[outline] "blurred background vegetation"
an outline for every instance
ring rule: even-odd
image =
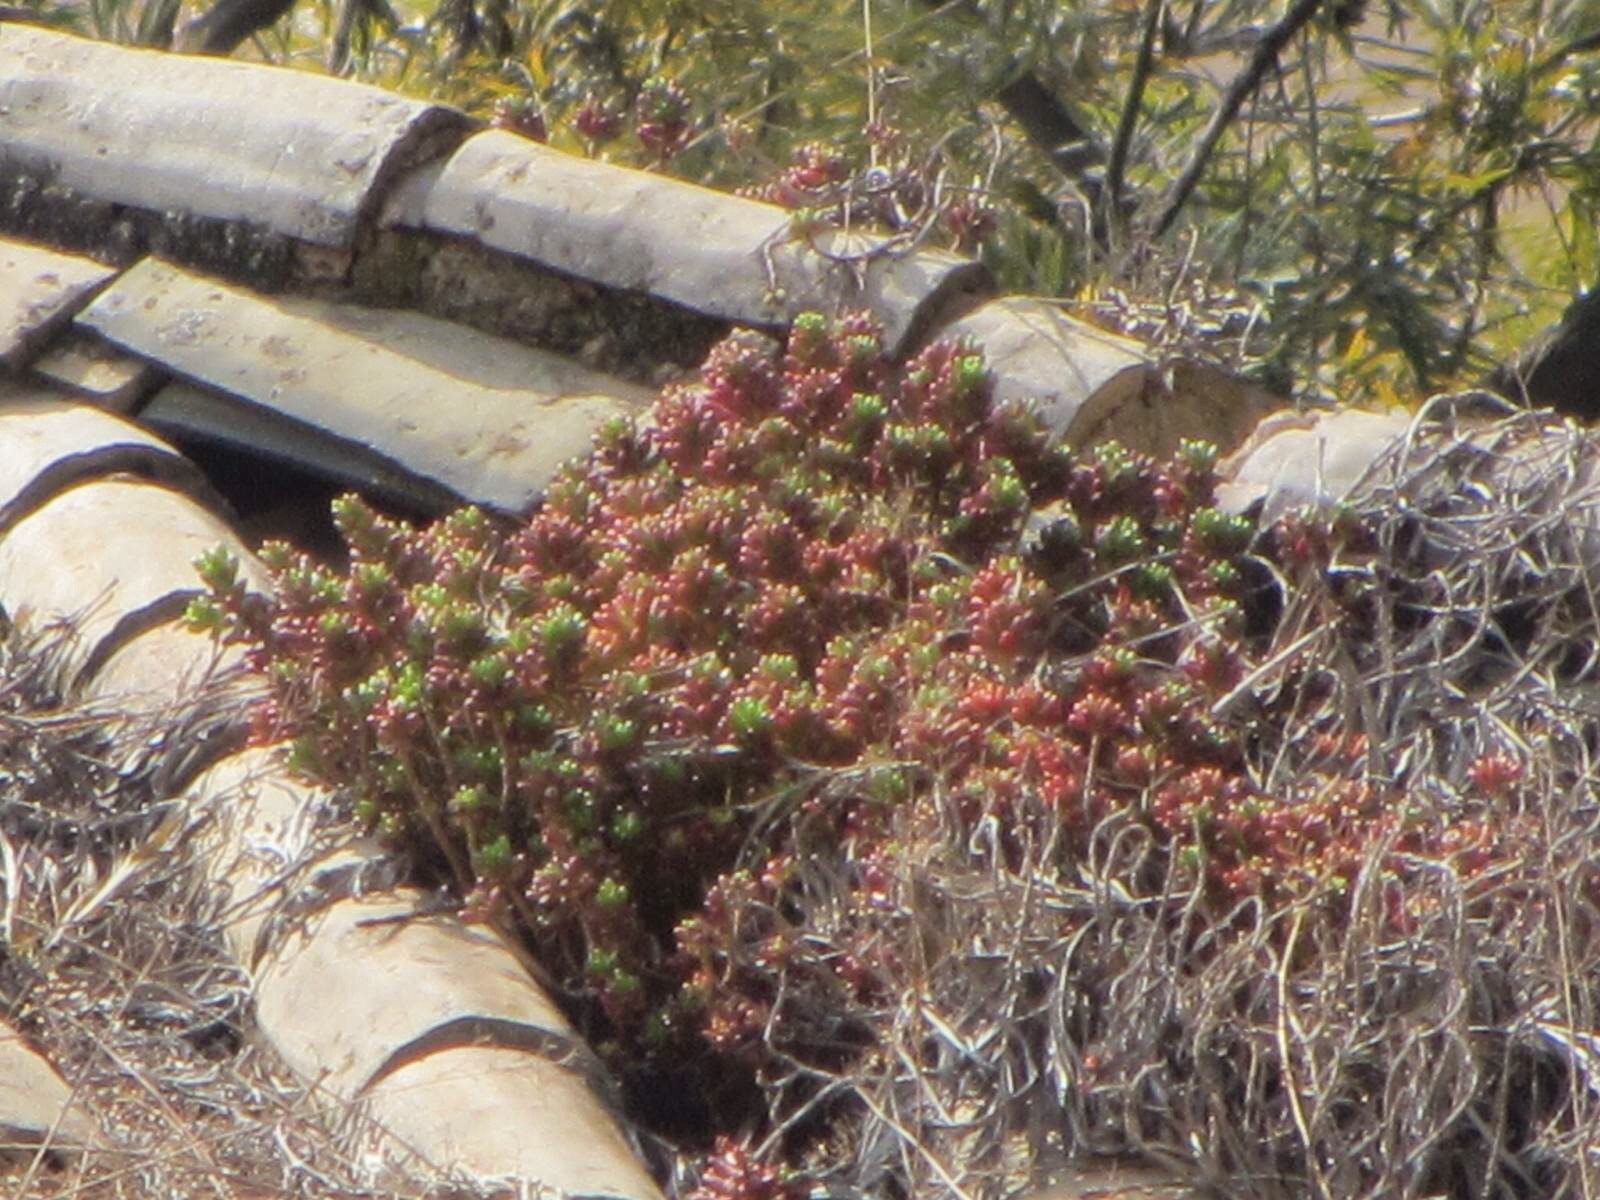
[[[1167,347],[1208,353],[1288,391],[1380,405],[1478,381],[1597,281],[1595,116],[1600,105],[1600,2],[1589,0],[441,0],[223,0],[199,22],[175,0],[90,0],[43,15],[100,37],[212,49],[304,65],[459,104],[571,150],[756,193],[806,210],[803,221],[871,220],[895,227],[902,242],[956,245],[982,254],[1007,290],[1066,299],[1080,313]]]

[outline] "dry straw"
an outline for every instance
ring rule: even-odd
[[[1469,403],[1440,398],[1362,482],[1339,520],[1366,530],[1332,561],[1276,581],[1272,632],[1253,647],[1254,672],[1221,706],[1246,743],[1251,781],[1265,794],[1302,799],[1358,779],[1427,829],[1486,829],[1491,865],[1472,870],[1468,855],[1404,855],[1395,839],[1372,845],[1356,878],[1326,881],[1297,900],[1210,910],[1133,809],[1106,818],[1068,876],[1045,813],[1009,870],[982,827],[969,839],[938,805],[915,808],[899,831],[900,867],[881,905],[853,902],[842,874],[812,860],[809,940],[823,958],[875,938],[911,967],[880,1009],[814,1012],[809,1037],[872,1048],[833,1076],[797,1061],[777,1080],[792,1130],[823,1110],[856,1114],[815,1165],[844,1194],[875,1195],[897,1178],[916,1196],[997,1197],[1036,1186],[1039,1163],[1102,1155],[1178,1166],[1197,1194],[1236,1198],[1585,1197],[1600,1194],[1600,823],[1594,760],[1600,729],[1600,498],[1594,438],[1546,415],[1468,412]],[[1494,755],[1519,766],[1520,777],[1486,797],[1481,764]],[[1366,746],[1354,758],[1323,755],[1329,743]]]
[[[844,866],[813,855],[803,871],[813,963],[874,938],[905,970],[867,1003],[814,1003],[781,964],[739,964],[771,978],[783,1020],[771,1026],[773,1144],[829,1127],[811,1166],[834,1196],[1000,1197],[1035,1185],[1040,1164],[1104,1155],[1176,1164],[1202,1194],[1242,1198],[1589,1197],[1600,1193],[1600,820],[1594,759],[1600,734],[1599,462],[1591,436],[1544,415],[1477,413],[1440,399],[1356,489],[1344,519],[1365,530],[1326,566],[1279,569],[1271,629],[1250,647],[1255,669],[1225,705],[1261,792],[1296,798],[1360,780],[1424,826],[1487,831],[1488,867],[1469,870],[1464,856],[1401,854],[1397,840],[1371,846],[1361,871],[1286,902],[1214,910],[1133,808],[1108,817],[1069,860],[1043,812],[1004,854],[938,802],[906,806],[895,868],[874,903],[861,904]],[[0,1009],[59,1065],[119,1149],[55,1162],[25,1154],[0,1179],[0,1196],[354,1196],[448,1194],[439,1176],[375,1186],[363,1121],[294,1082],[253,1035],[246,980],[223,953],[204,885],[184,861],[181,836],[157,854],[140,851],[163,826],[149,730],[53,706],[49,646],[10,637],[0,654],[0,829],[5,844]],[[784,1050],[839,1045],[836,1070]],[[1487,794],[1482,763],[1494,758],[1517,767]],[[90,902],[121,869],[116,904]],[[1365,753],[1329,757],[1330,737]]]
[[[210,889],[186,858],[184,820],[155,781],[166,779],[178,744],[165,713],[137,723],[121,714],[79,710],[59,704],[55,666],[66,631],[30,640],[7,628],[0,640],[0,900],[6,935],[0,946],[0,1016],[29,1039],[63,1073],[77,1100],[105,1133],[106,1148],[82,1154],[16,1145],[0,1151],[0,1198],[109,1198],[448,1197],[480,1195],[421,1162],[397,1173],[394,1150],[376,1155],[374,1132],[361,1114],[296,1081],[256,1034],[250,1012],[248,979],[226,954]]]

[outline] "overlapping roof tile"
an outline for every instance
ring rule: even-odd
[[[66,665],[78,695],[180,712],[196,680],[225,655],[178,616],[199,587],[192,560],[220,542],[241,556],[246,584],[262,585],[229,512],[276,499],[247,494],[294,474],[357,490],[421,516],[469,501],[509,515],[529,512],[561,460],[583,453],[604,421],[643,412],[651,385],[694,365],[716,339],[738,325],[780,332],[799,312],[869,310],[902,357],[945,334],[987,343],[1001,398],[1035,399],[1052,430],[1071,441],[1121,435],[1144,449],[1167,449],[1179,436],[1243,436],[1265,398],[1218,373],[1197,375],[1034,301],[993,298],[993,282],[979,263],[869,231],[807,233],[781,208],[557,151],[475,123],[456,110],[305,72],[124,48],[0,21],[0,605],[11,618],[76,619],[81,639]],[[268,953],[262,913],[237,926],[239,959],[256,972],[263,1028],[302,1072],[367,1100],[393,1131],[471,1169],[534,1176],[581,1194],[651,1198],[658,1191],[606,1118],[586,1079],[511,1028],[569,1034],[534,992],[481,984],[513,969],[505,947],[471,946],[450,961],[494,962],[475,992],[440,975],[418,984],[364,918],[414,909],[412,893],[391,890],[381,902],[327,897],[322,947]],[[254,846],[277,827],[236,802],[253,784],[228,772],[260,770],[296,822],[311,801],[270,752],[252,750],[209,780],[238,824],[215,852],[218,872],[258,896]],[[395,972],[370,1021],[352,982],[342,1026],[303,1019],[341,953],[358,942]],[[553,1096],[538,1138],[491,1116]],[[474,935],[420,923],[400,940],[425,951]],[[259,468],[246,484],[215,464],[231,460]],[[196,749],[191,777],[224,751]]]
[[[797,233],[789,213],[776,207],[656,174],[630,170],[566,154],[503,131],[487,131],[469,139],[443,163],[411,175],[396,191],[383,216],[384,223],[473,238],[484,246],[618,289],[653,294],[695,311],[743,325],[781,325],[807,309],[831,313],[863,307],[882,320],[890,346],[902,350],[950,298],[986,292],[990,286],[987,270],[973,260],[934,250],[910,249],[880,235],[837,231],[807,236]]]
[[[0,24],[0,110],[5,113],[0,165],[72,191],[85,200],[221,222],[237,222],[318,246],[349,248],[363,218],[396,174],[447,149],[472,123],[456,110],[342,80],[244,63],[114,46],[19,24]]]
[[[167,369],[190,386],[169,385],[144,409],[145,420],[164,432],[226,442],[301,463],[350,487],[369,487],[384,497],[428,509],[467,501],[510,513],[527,512],[559,463],[584,452],[601,422],[640,410],[648,393],[552,354],[504,342],[414,313],[377,311],[309,299],[262,297],[148,258],[127,272],[82,314],[82,323],[108,340]]]

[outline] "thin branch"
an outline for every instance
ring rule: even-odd
[[[343,75],[349,63],[350,47],[359,13],[363,6],[362,0],[340,0],[337,9],[336,21],[325,62],[329,72],[336,75]]]
[[[868,125],[875,129],[878,121],[875,53],[874,46],[871,0],[862,0],[863,54],[865,69]],[[869,140],[869,166],[876,168],[878,164],[878,138],[874,137]]]
[[[1313,212],[1321,214],[1323,203],[1321,135],[1321,120],[1317,84],[1309,44],[1302,62],[1306,91],[1307,134],[1309,177]],[[1313,267],[1315,274],[1321,276],[1324,265],[1324,249],[1320,236],[1315,244]]]
[[[890,43],[918,32],[926,25],[944,15],[968,4],[971,0],[926,0],[927,10],[876,38],[876,44],[879,49]],[[763,99],[745,109],[733,113],[726,121],[736,124],[754,119],[793,99],[801,93],[809,80],[800,80],[768,93]],[[851,64],[864,57],[864,50],[859,48],[843,54],[824,66],[824,72],[831,72]],[[710,125],[690,141],[686,149],[694,148],[717,135],[717,126]],[[608,44],[607,59],[619,59],[623,51]],[[591,30],[603,31],[604,26],[591,22]],[[621,72],[621,65],[612,65],[613,75]]]
[[[296,0],[221,0],[202,15],[190,21],[178,35],[176,48],[187,51],[220,55],[228,55],[253,34],[274,24],[293,8]]]
[[[1323,0],[1297,0],[1284,17],[1264,32],[1256,43],[1249,61],[1230,83],[1219,106],[1183,172],[1170,190],[1162,211],[1154,227],[1153,236],[1160,237],[1168,230],[1195,189],[1221,136],[1237,115],[1247,97],[1256,90],[1284,47],[1303,28],[1322,6]]]
[[[1096,142],[1092,132],[1081,124],[1058,95],[1041,80],[1035,71],[1023,70],[1016,78],[996,90],[993,97],[1022,129],[1028,141],[1038,149],[1063,173],[1080,186],[1093,202],[1098,196],[1098,182],[1084,175],[1089,168],[1105,161],[1105,149]],[[947,0],[936,9],[940,12],[956,10],[978,16],[975,0]],[[933,8],[937,0],[923,0],[925,6]]]
[[[1092,132],[1080,124],[1057,95],[1032,72],[1022,75],[996,90],[995,97],[1010,117],[1019,124],[1028,140],[1046,155],[1057,168],[1082,185],[1093,182],[1083,176],[1087,168],[1104,160],[1104,151],[1094,140]]]
[[[1571,58],[1600,48],[1600,29],[1573,40],[1558,48],[1541,61],[1534,65],[1532,73],[1535,78],[1539,78],[1560,68]]]
[[[1127,157],[1153,62],[1155,42],[1159,32],[1166,0],[1148,0],[1139,48],[1110,153],[1103,197],[1108,225],[1114,230],[1121,227],[1121,206]]]

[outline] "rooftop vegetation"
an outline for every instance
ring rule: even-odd
[[[698,380],[665,390],[645,423],[615,423],[516,529],[471,510],[415,530],[348,499],[337,510],[351,556],[345,571],[269,545],[274,596],[247,594],[225,555],[208,558],[193,621],[243,643],[275,686],[258,735],[294,738],[296,761],[456,897],[463,910],[528,940],[577,1020],[625,1082],[631,1114],[701,1171],[700,1195],[745,1198],[822,1185],[868,1195],[1003,1195],[1049,1155],[1177,1155],[1233,1196],[1575,1196],[1596,1118],[1590,1060],[1578,1041],[1595,1023],[1594,713],[1568,699],[1594,685],[1590,525],[1547,520],[1558,506],[1583,514],[1589,442],[1566,426],[1518,416],[1477,441],[1445,431],[1403,453],[1346,507],[1261,527],[1212,506],[1214,450],[1194,443],[1166,464],[1106,444],[1079,456],[1044,438],[1025,409],[994,407],[978,350],[942,342],[897,368],[867,322],[802,318],[782,348],[739,334],[715,350]]]

